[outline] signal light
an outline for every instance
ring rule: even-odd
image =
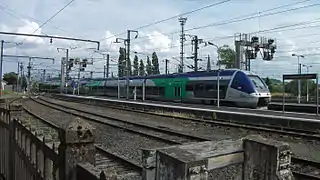
[[[260,51],[260,49],[259,45],[258,45],[254,47],[255,51],[256,52]]]
[[[276,53],[275,52],[275,47],[271,47],[270,49],[272,54]]]
[[[251,39],[251,43],[258,43],[259,42],[259,38],[255,36],[254,35]]]
[[[274,43],[274,39],[268,39],[268,44],[270,45]]]

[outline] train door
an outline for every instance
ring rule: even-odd
[[[182,96],[182,89],[181,82],[174,82],[172,85],[173,89],[172,87],[174,98],[176,100],[181,100]]]

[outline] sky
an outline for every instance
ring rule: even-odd
[[[4,55],[34,56],[54,58],[55,61],[40,59],[32,59],[33,75],[40,75],[42,69],[46,69],[47,74],[55,75],[59,72],[61,57],[65,56],[65,50],[57,51],[57,48],[69,48],[69,57],[89,58],[94,64],[87,66],[86,71],[94,71],[94,77],[102,77],[103,68],[105,61],[102,54],[109,53],[111,58],[111,68],[110,73],[117,75],[117,63],[119,47],[124,47],[124,43],[114,43],[116,38],[126,38],[126,30],[139,30],[138,38],[134,39],[135,34],[132,32],[131,51],[132,60],[135,53],[146,63],[146,57],[156,51],[159,57],[160,71],[164,74],[165,59],[169,59],[169,72],[175,72],[179,63],[179,33],[181,29],[178,19],[179,15],[188,12],[210,5],[210,7],[191,13],[183,15],[187,20],[185,26],[186,32],[185,53],[186,57],[192,56],[191,41],[190,35],[196,35],[203,40],[212,42],[220,46],[227,45],[234,49],[235,34],[244,33],[260,37],[276,39],[277,49],[272,61],[263,61],[260,54],[251,64],[251,70],[263,77],[281,78],[283,74],[297,73],[298,69],[297,57],[292,57],[293,53],[305,56],[299,61],[306,66],[301,70],[305,73],[308,65],[310,73],[318,73],[320,69],[319,51],[320,47],[320,2],[316,0],[271,0],[267,1],[259,0],[142,0],[75,0],[48,22],[52,16],[70,2],[70,0],[45,1],[41,0],[0,0],[0,32],[7,32],[28,33],[78,38],[92,40],[101,42],[100,53],[94,52],[97,44],[54,39],[50,44],[50,39],[44,38],[0,35],[0,40],[5,40],[4,49]],[[217,63],[217,55],[215,47],[200,44],[199,57],[204,60],[199,62],[200,67],[206,68],[208,54],[213,64]],[[11,58],[5,57],[3,67],[4,72],[17,71],[17,62],[23,62],[25,67],[29,59],[23,58]],[[190,59],[185,59],[185,64],[190,65],[194,62]],[[88,77],[90,73],[83,73],[82,76]],[[165,19],[165,21],[156,24],[154,23]],[[186,67],[185,71],[192,71]],[[214,64],[213,69],[217,68]],[[150,26],[142,27],[149,24]]]

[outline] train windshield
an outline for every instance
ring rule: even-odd
[[[259,76],[249,76],[249,77],[253,83],[256,88],[259,89],[266,89],[267,87],[267,86]]]

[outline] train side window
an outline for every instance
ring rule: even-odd
[[[233,83],[233,87],[239,90],[242,89],[242,85],[238,82],[240,81],[236,79],[234,79]]]
[[[194,89],[194,85],[191,83],[187,83],[186,86],[186,91],[193,91]]]
[[[215,89],[216,89],[214,84],[206,84],[206,91],[215,91]]]
[[[202,84],[196,84],[195,86],[195,90],[198,91],[203,91],[204,85]]]
[[[236,79],[234,79],[233,84],[237,86],[239,85],[239,81]]]
[[[163,87],[159,87],[159,95],[164,95],[165,93],[165,88]]]

